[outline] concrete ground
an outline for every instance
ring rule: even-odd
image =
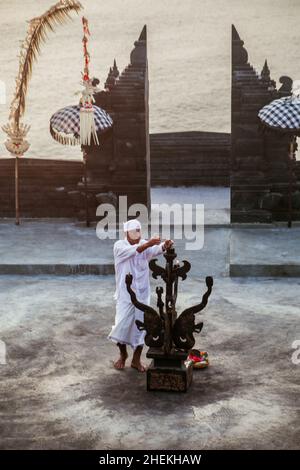
[[[0,274],[72,274],[77,273],[114,274],[113,257],[113,246],[115,239],[100,240],[96,235],[95,226],[87,228],[82,222],[59,221],[29,221],[23,220],[22,227],[14,225],[11,221],[0,221]],[[197,259],[196,269],[205,274],[207,270],[211,271],[212,275],[221,274],[227,275],[229,271],[229,245],[230,229],[221,227],[217,228],[207,226],[203,235],[203,248],[199,250],[186,249],[187,239],[176,240],[176,249],[179,256]],[[173,229],[169,236],[174,237]],[[199,228],[201,235],[204,227]]]
[[[152,188],[153,215],[157,210],[156,205],[162,203],[171,205],[179,203],[189,205],[184,207],[193,215],[195,221],[195,204],[204,204],[204,244],[201,250],[192,250],[186,246],[185,230],[180,221],[175,228],[179,229],[179,234],[175,234],[173,229],[170,234],[162,233],[164,237],[171,237],[175,240],[179,255],[186,256],[197,261],[197,270],[204,274],[209,270],[215,275],[228,275],[240,277],[249,276],[289,276],[300,277],[300,225],[295,223],[291,230],[284,226],[238,225],[229,223],[230,192],[228,188],[195,187],[197,188]],[[100,240],[96,235],[96,223],[87,229],[84,222],[67,219],[21,219],[21,225],[17,227],[12,219],[0,219],[0,274],[52,274],[56,275],[79,274],[114,274],[112,249],[115,239]],[[202,238],[203,224],[199,223],[197,227],[198,238]]]
[[[72,276],[66,277],[44,276],[1,276],[0,287],[1,340],[7,344],[7,365],[0,365],[1,394],[0,399],[0,449],[232,449],[299,449],[300,435],[299,391],[300,379],[300,365],[292,364],[293,342],[300,339],[300,279],[244,279],[216,278],[213,293],[203,314],[204,330],[197,337],[197,346],[209,352],[211,365],[208,369],[195,371],[193,385],[186,394],[146,392],[145,376],[128,367],[122,372],[113,369],[111,361],[116,358],[116,347],[106,339],[114,318],[114,305],[112,297],[114,286],[113,276]],[[193,275],[182,283],[178,300],[178,313],[186,306],[197,302],[204,291],[203,277]]]
[[[112,249],[115,240],[99,240],[95,234],[96,226],[95,222],[91,227],[87,228],[83,222],[67,219],[21,219],[21,225],[16,226],[13,219],[0,219],[0,274],[72,274],[76,273],[99,274],[109,274],[114,272]],[[156,210],[155,205],[163,203],[168,204],[180,203],[194,206],[187,209],[194,215],[195,209],[195,204],[204,204],[204,220],[206,228],[204,249],[196,255],[205,265],[206,259],[214,268],[213,274],[223,269],[223,258],[228,257],[229,249],[229,232],[226,231],[229,221],[230,193],[228,188],[193,187],[195,188],[153,188],[151,192],[153,207],[153,214]],[[176,242],[180,250],[185,249],[185,240],[180,240],[176,235]],[[183,233],[180,222],[180,234]],[[201,233],[204,226],[199,228]],[[215,232],[216,227],[221,231]],[[166,238],[169,234],[163,234]],[[227,272],[230,266],[226,266]]]
[[[209,351],[210,368],[194,371],[193,385],[186,394],[146,392],[146,376],[128,367],[123,371],[117,371],[111,366],[118,349],[106,338],[114,319],[114,276],[109,273],[112,266],[112,240],[104,242],[95,237],[95,227],[87,228],[75,221],[25,221],[17,228],[11,220],[0,220],[0,379],[0,449],[294,449],[300,446],[300,408],[299,404],[300,364],[293,363],[294,342],[300,339],[300,277],[283,278],[257,277],[230,278],[231,263],[243,270],[243,276],[248,275],[247,266],[264,266],[279,263],[297,267],[299,259],[299,229],[230,227],[226,221],[228,210],[228,191],[214,192],[211,188],[196,200],[194,191],[176,189],[177,193],[156,188],[155,202],[171,202],[180,195],[180,202],[206,201],[204,245],[202,250],[186,250],[185,240],[176,241],[177,259],[188,259],[193,264],[187,280],[181,283],[177,303],[179,314],[184,308],[198,302],[205,290],[204,277],[214,275],[213,292],[203,313],[204,328],[197,338],[196,347]],[[61,275],[82,272],[101,273],[104,265],[106,275]],[[152,280],[153,291],[158,282]]]
[[[231,229],[230,238],[230,276],[291,276],[300,277],[300,227],[294,227],[290,229],[286,227],[244,228],[235,227]]]
[[[113,246],[115,239],[100,240],[96,234],[96,225],[88,228],[81,222],[65,220],[50,220],[46,221],[22,220],[22,226],[16,226],[12,221],[2,220],[0,224],[0,274],[48,274],[61,275],[81,273],[90,274],[113,274]],[[243,228],[228,225],[212,226],[207,224],[203,233],[203,226],[197,226],[197,235],[201,244],[203,239],[203,247],[199,249],[188,247],[184,232],[179,228],[179,233],[175,234],[173,228],[168,235],[175,240],[178,256],[191,258],[196,262],[195,269],[204,274],[209,270],[214,275],[230,275],[235,277],[260,276],[288,276],[300,277],[300,226],[289,229],[285,227]]]
[[[151,200],[152,204],[159,204],[163,203],[168,204],[178,203],[183,204],[204,204],[205,216],[205,225],[213,226],[228,225],[230,222],[230,188],[226,187],[157,187],[151,189]]]
[[[253,264],[266,264],[272,262],[275,266],[283,263],[294,265],[300,262],[300,228],[297,227],[289,229],[285,227],[280,227],[274,228],[273,227],[261,229],[250,229],[236,228],[231,231],[231,259],[233,263],[244,264],[251,262]]]

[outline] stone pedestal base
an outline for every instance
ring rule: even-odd
[[[187,353],[181,352],[175,352],[168,356],[164,356],[162,351],[158,349],[150,348],[147,354],[147,358],[153,358],[153,361],[147,371],[147,391],[165,391],[186,392],[191,384],[192,383],[193,371],[192,363],[185,363]]]

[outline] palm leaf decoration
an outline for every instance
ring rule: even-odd
[[[21,46],[19,69],[16,81],[16,90],[10,108],[10,112],[9,119],[14,121],[14,125],[18,130],[21,116],[24,114],[25,110],[26,95],[29,81],[31,77],[32,73],[33,64],[37,59],[42,44],[46,41],[48,31],[53,32],[56,26],[64,23],[66,20],[71,19],[70,14],[73,10],[77,13],[83,8],[79,1],[75,0],[60,0],[42,15],[34,18],[30,20],[26,38]]]

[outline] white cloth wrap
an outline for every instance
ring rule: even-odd
[[[140,240],[138,244],[131,245],[127,239],[117,241],[114,245],[115,275],[116,279],[116,290],[114,296],[116,303],[116,309],[115,322],[108,337],[112,342],[130,345],[134,349],[138,346],[144,344],[145,331],[139,331],[135,323],[137,319],[143,322],[144,318],[144,313],[133,305],[125,283],[126,274],[131,273],[133,277],[132,288],[135,292],[138,300],[148,305],[150,304],[150,289],[149,268],[148,264],[151,258],[155,257],[163,252],[163,243],[151,247],[145,250],[141,253],[137,252],[137,247],[142,244],[146,243],[146,240]]]
[[[127,221],[123,224],[124,230],[124,232],[129,232],[127,231],[139,229],[141,230],[141,226],[140,222],[136,219],[135,219]]]

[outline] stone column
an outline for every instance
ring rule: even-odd
[[[290,136],[274,132],[262,132],[258,113],[261,108],[275,99],[290,95],[293,83],[291,77],[283,76],[279,80],[282,85],[277,91],[275,81],[271,79],[269,67],[266,60],[260,75],[255,70],[248,62],[248,54],[240,37],[234,25],[232,25],[232,92],[231,123],[231,222],[271,222],[275,220],[286,220],[288,212],[287,196],[289,189],[290,170],[288,157]],[[295,191],[295,166],[292,161],[292,172],[293,188]]]
[[[253,67],[249,64],[247,51],[244,47],[244,42],[240,38],[236,28],[232,24],[232,83],[231,130],[231,222],[271,222],[271,215],[269,211],[261,209],[260,202],[270,189],[266,171],[263,148],[263,139],[258,127],[258,111],[264,105],[269,94],[268,85],[262,81]]]
[[[109,72],[105,85],[105,90],[100,92],[95,95],[96,104],[103,108],[112,116],[114,123],[113,129],[104,140],[103,145],[99,147],[92,146],[88,153],[88,164],[89,190],[94,200],[91,205],[101,202],[101,197],[95,198],[95,194],[111,191],[118,197],[124,195],[128,196],[128,205],[141,203],[150,208],[150,155],[149,132],[149,90],[147,48],[147,31],[145,25],[130,55],[130,62],[120,75],[115,61]]]

